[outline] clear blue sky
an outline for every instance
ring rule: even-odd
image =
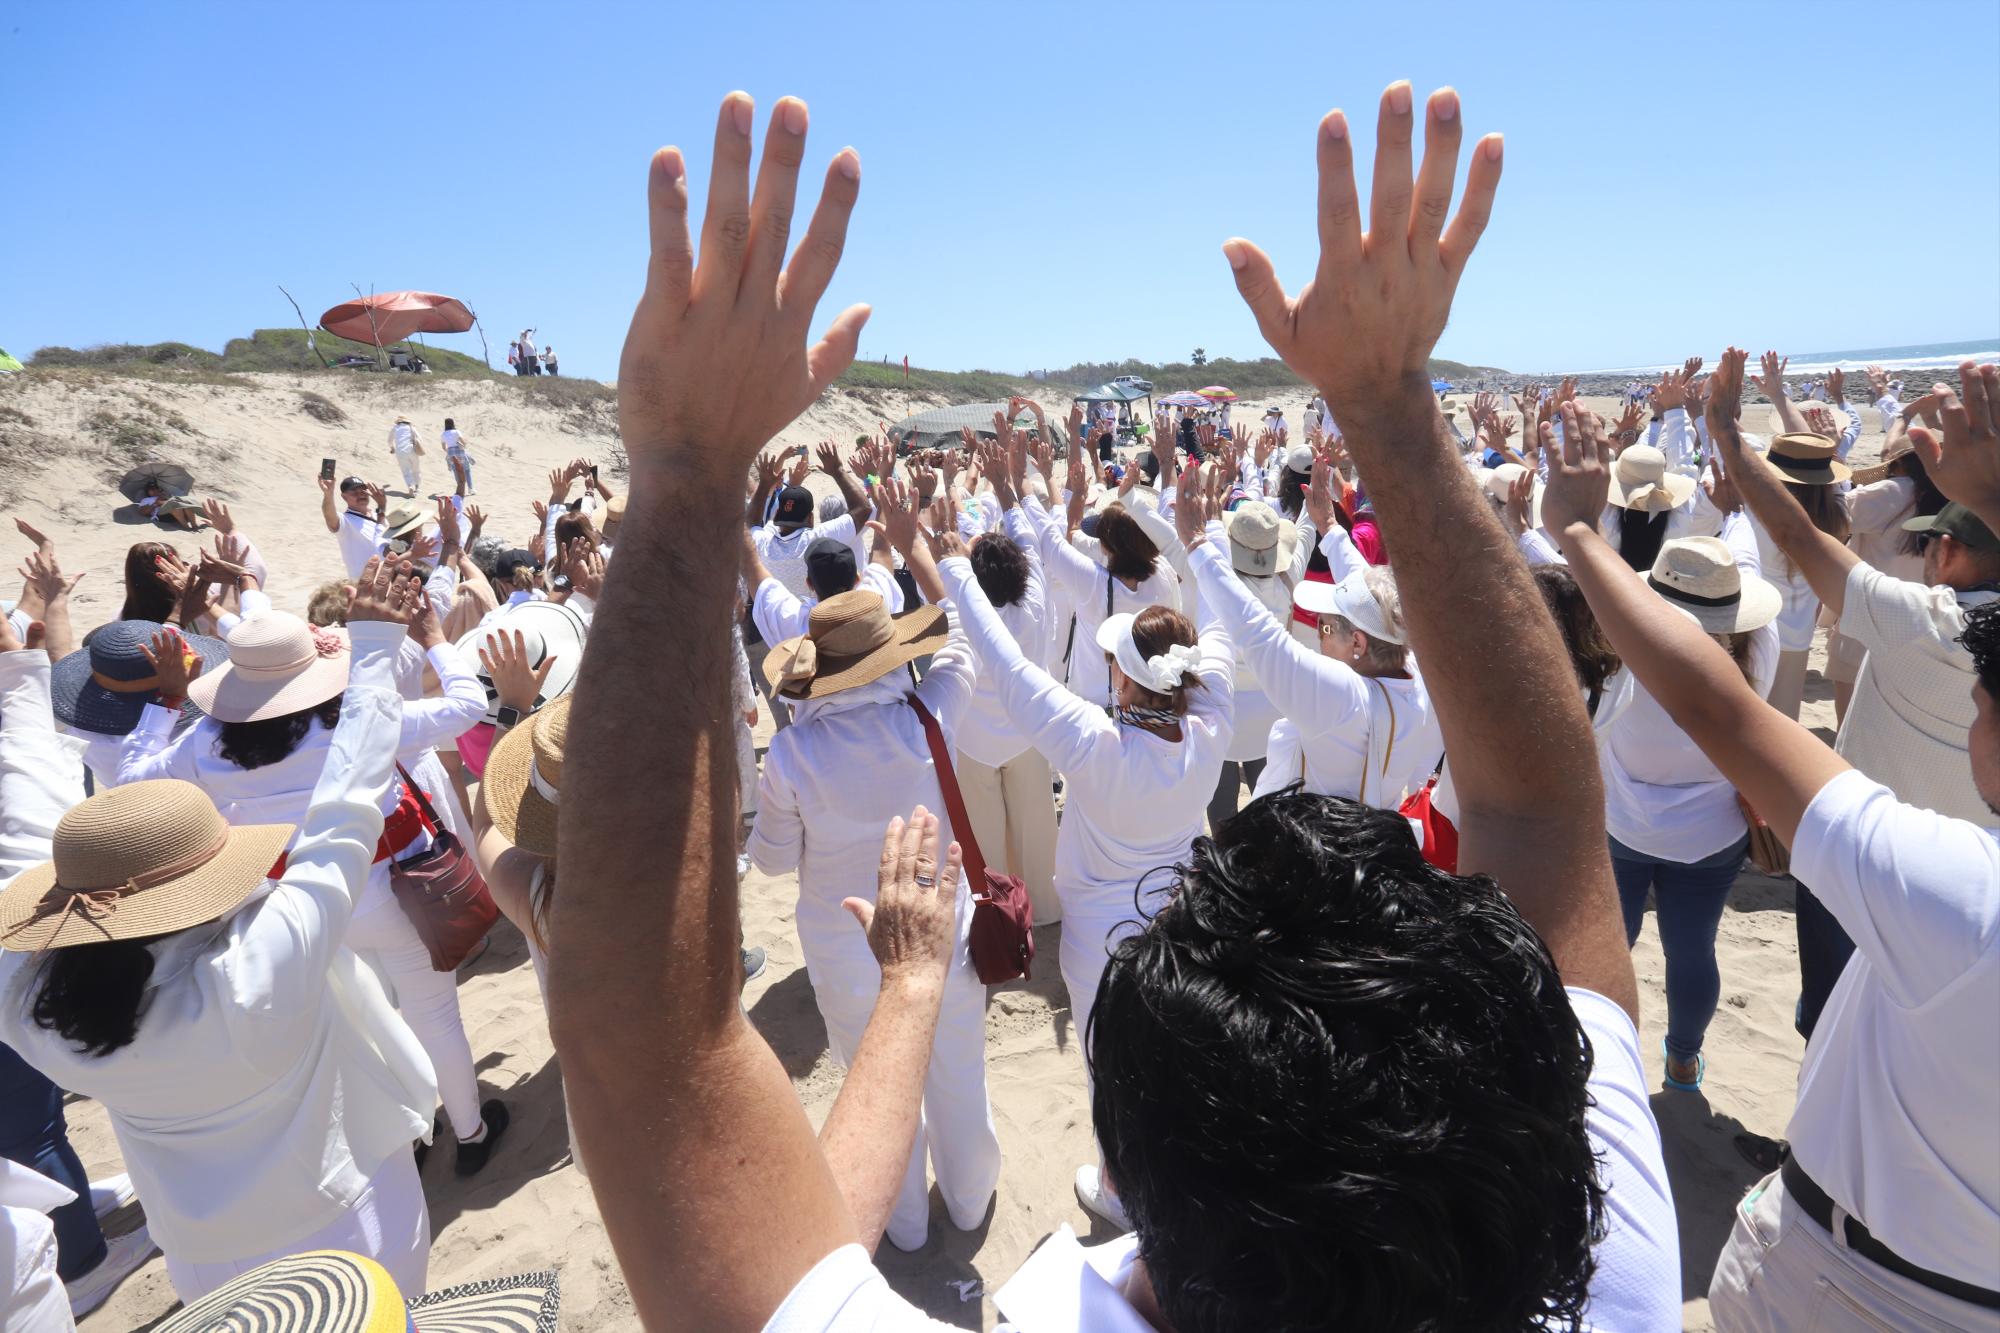
[[[0,22],[0,180],[6,181],[7,261],[0,269],[0,344],[23,356],[40,345],[179,339],[214,348],[254,327],[293,323],[280,282],[315,316],[359,284],[455,293],[477,308],[495,345],[529,322],[560,348],[565,372],[611,378],[644,258],[644,164],[656,145],[683,144],[700,192],[719,96],[742,86],[766,109],[785,92],[810,102],[813,179],[843,143],[860,149],[864,183],[845,261],[823,309],[872,302],[861,352],[930,366],[1018,371],[1088,359],[1263,354],[1218,246],[1239,232],[1265,244],[1294,288],[1314,262],[1312,130],[1324,110],[1344,105],[1369,143],[1377,95],[1394,78],[1461,89],[1471,134],[1508,133],[1507,175],[1439,354],[1518,369],[1596,368],[1714,354],[1727,340],[1804,352],[2000,334],[2000,89],[1994,77],[2000,6],[1992,1],[1629,4],[1150,4],[1121,16],[1108,4],[403,4],[397,6],[65,3],[11,5]]]

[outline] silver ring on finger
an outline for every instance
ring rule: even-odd
[[[917,886],[929,888],[936,885],[936,876],[919,871],[914,874],[914,881]]]

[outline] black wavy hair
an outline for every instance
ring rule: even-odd
[[[1094,1080],[1093,1118],[1108,1172],[1133,1220],[1159,1306],[1178,1333],[1341,1328],[1396,1330],[1578,1328],[1593,1271],[1592,1244],[1604,1235],[1604,1197],[1585,1123],[1591,1053],[1547,949],[1489,877],[1455,877],[1427,865],[1398,814],[1290,789],[1251,803],[1213,838],[1197,838],[1173,901],[1110,953],[1084,1039]]]
[[[318,705],[277,717],[249,722],[222,722],[216,749],[220,757],[247,771],[281,761],[296,750],[309,732],[315,719],[330,731],[339,720],[343,695],[337,695]]]
[[[1987,692],[1996,702],[2000,702],[2000,602],[1989,602],[1973,608],[1967,613],[1965,627],[1957,642],[1971,655],[1976,676]]]
[[[1025,594],[1030,580],[1030,567],[1026,554],[1013,538],[1003,533],[985,533],[973,542],[969,552],[970,560],[978,582],[991,604],[997,608],[1015,603]]]
[[[37,1027],[56,1033],[90,1056],[102,1057],[132,1043],[151,999],[148,987],[155,961],[144,940],[102,940],[50,951],[43,962],[30,1013]]]

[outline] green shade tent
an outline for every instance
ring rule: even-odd
[[[900,452],[929,449],[957,442],[962,428],[971,428],[977,436],[990,439],[995,437],[992,418],[1007,409],[1004,400],[956,405],[928,410],[909,416],[888,429],[888,437]],[[1034,425],[1034,414],[1024,410],[1015,417],[1014,425],[1025,428]],[[1060,437],[1060,427],[1051,422],[1051,429]]]
[[[1130,403],[1150,398],[1150,392],[1133,386],[1109,383],[1075,396],[1074,401],[1089,403],[1107,402],[1122,403]]]
[[[23,364],[17,359],[6,352],[4,348],[0,348],[0,373],[18,372],[24,369]]]

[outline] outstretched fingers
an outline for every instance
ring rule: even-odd
[[[693,246],[688,227],[688,199],[685,161],[677,147],[661,148],[651,160],[648,179],[648,204],[650,249],[647,288],[671,301],[676,312],[685,307],[690,297],[694,262]]]
[[[1291,343],[1292,305],[1276,276],[1272,262],[1261,248],[1244,238],[1236,237],[1225,242],[1223,248],[1232,268],[1238,291],[1256,320],[1261,334],[1282,355]]]
[[[701,236],[701,263],[694,280],[701,292],[715,292],[732,302],[739,289],[750,238],[749,171],[754,103],[748,93],[739,91],[726,96],[719,110],[707,202]]]
[[[850,146],[837,153],[828,167],[817,206],[805,235],[779,281],[779,307],[789,314],[802,337],[842,257],[849,221],[858,198],[860,174],[859,156]]]
[[[1462,136],[1462,122],[1459,99],[1455,89],[1447,88],[1434,92],[1427,102],[1424,153],[1416,179],[1414,205],[1409,224],[1409,249],[1413,259],[1426,257],[1438,241],[1449,216]]]
[[[1319,272],[1351,266],[1361,253],[1361,235],[1358,196],[1353,173],[1353,153],[1349,127],[1344,112],[1338,109],[1329,112],[1319,125],[1316,143],[1318,170],[1318,228],[1321,253]]]
[[[1380,244],[1405,237],[1412,200],[1411,147],[1413,128],[1413,92],[1407,80],[1392,84],[1382,94],[1377,127],[1378,138],[1371,191],[1369,234]]]
[[[868,304],[856,304],[843,311],[828,328],[825,335],[807,351],[807,368],[812,396],[816,397],[852,363],[857,351],[859,334],[870,316],[871,308]]]
[[[1487,225],[1502,172],[1504,142],[1502,134],[1495,133],[1483,137],[1474,149],[1464,192],[1457,212],[1439,242],[1439,255],[1454,282],[1463,271]]]
[[[750,226],[743,293],[751,301],[768,301],[785,258],[796,198],[798,175],[804,154],[809,116],[806,104],[796,97],[780,97],[771,114],[750,212]]]

